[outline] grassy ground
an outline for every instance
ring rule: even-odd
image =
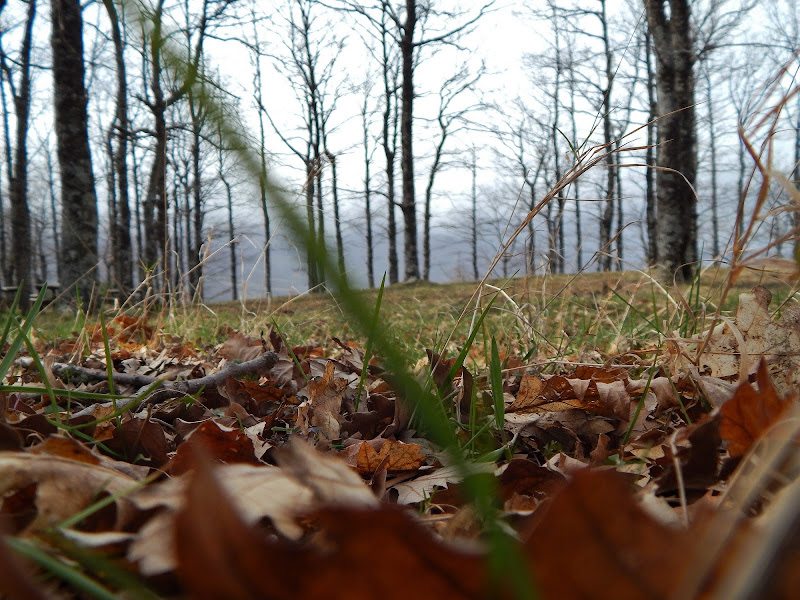
[[[385,289],[380,315],[399,345],[408,355],[423,357],[425,347],[456,354],[463,344],[479,305],[484,307],[497,294],[470,358],[480,364],[490,335],[495,335],[501,348],[532,363],[554,365],[560,361],[601,363],[612,356],[653,347],[660,336],[690,335],[701,330],[706,318],[716,311],[729,274],[726,269],[706,269],[697,282],[679,287],[661,285],[648,275],[636,271],[545,276],[489,281],[478,304],[475,282],[395,284]],[[184,306],[174,305],[160,311],[150,310],[150,320],[162,334],[181,336],[194,345],[209,346],[225,340],[230,329],[257,336],[275,324],[291,344],[328,345],[333,337],[363,345],[365,341],[354,332],[335,297],[325,292],[292,297]],[[734,312],[739,294],[757,284],[766,285],[774,295],[773,310],[795,292],[789,272],[743,270],[723,302],[722,311]],[[52,305],[37,317],[38,336],[52,340],[69,337],[85,323]],[[377,290],[362,291],[370,306],[376,302]],[[127,312],[138,315],[143,311],[135,307]]]

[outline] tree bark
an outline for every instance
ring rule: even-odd
[[[92,273],[97,261],[97,247],[98,223],[96,197],[88,136],[87,94],[84,83],[84,73],[81,5],[79,0],[52,0],[52,37],[55,119],[59,164],[61,177],[62,213],[61,272],[65,279],[62,283],[69,296],[79,292],[83,301],[88,301],[97,275]]]
[[[399,269],[397,249],[397,239],[395,209],[395,168],[396,146],[396,125],[397,121],[396,106],[396,86],[390,77],[391,66],[385,25],[382,21],[382,65],[384,89],[383,134],[383,146],[386,164],[385,168],[387,184],[387,206],[388,210],[387,225],[389,283],[393,284],[399,282]],[[395,111],[391,110],[393,102],[395,103]]]
[[[606,150],[606,190],[605,204],[601,218],[600,237],[600,245],[603,250],[600,261],[604,271],[611,271],[612,260],[610,244],[615,195],[615,177],[614,164],[615,156],[611,154],[613,140],[612,135],[611,107],[614,73],[614,64],[608,30],[608,25],[605,0],[599,0],[601,7],[600,20],[605,61],[605,71],[606,87],[603,91],[603,98],[601,107],[603,122],[603,139]]]
[[[647,249],[647,256],[648,264],[655,265],[658,260],[658,256],[656,240],[656,225],[655,168],[656,122],[657,108],[655,90],[655,75],[652,62],[653,55],[652,38],[648,27],[646,27],[644,36],[645,48],[645,55],[647,74],[646,80],[648,104],[647,143],[645,160],[647,167],[646,174],[646,223],[648,244]]]
[[[21,287],[20,305],[23,309],[29,307],[29,297],[33,289],[31,262],[31,228],[27,189],[28,177],[28,160],[27,143],[29,124],[30,98],[30,61],[33,25],[36,13],[36,0],[30,0],[23,39],[19,57],[20,76],[18,89],[12,88],[16,117],[16,134],[13,169],[14,176],[10,181],[11,224],[13,281]],[[3,56],[3,65],[7,72],[10,84],[12,84],[11,74],[7,67]]]
[[[125,296],[133,289],[131,250],[131,237],[130,230],[131,220],[128,189],[128,171],[127,162],[129,127],[127,98],[128,94],[124,46],[118,15],[113,0],[103,0],[110,21],[113,44],[114,42],[117,86],[115,119],[109,134],[118,140],[112,156],[113,169],[116,186],[114,218],[111,224],[111,234],[113,277],[115,284]]]
[[[406,0],[405,21],[402,26],[399,44],[401,54],[402,72],[401,99],[401,156],[402,190],[401,210],[404,224],[404,280],[419,279],[420,273],[417,246],[417,229],[413,149],[413,112],[414,90],[413,82],[414,62],[414,36],[417,19],[417,0]]]
[[[684,281],[690,278],[697,258],[696,239],[696,198],[693,189],[697,168],[694,93],[695,82],[693,69],[696,58],[693,48],[690,21],[690,4],[688,0],[669,0],[667,8],[667,0],[645,0],[646,13],[653,40],[656,59],[656,71],[658,126],[658,138],[656,186],[657,221],[656,242],[659,259],[667,274]]]
[[[371,86],[368,81],[365,82],[364,97],[361,111],[364,152],[364,188],[366,231],[366,243],[367,283],[369,288],[375,288],[374,265],[373,228],[372,222],[371,203],[372,190],[371,185],[371,165],[373,153],[370,151],[369,142],[370,138],[369,131],[368,106],[369,94]]]

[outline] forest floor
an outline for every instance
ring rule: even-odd
[[[0,366],[0,597],[336,598],[595,598],[792,597],[800,564],[798,519],[800,336],[793,273],[769,266],[742,271],[731,285],[726,269],[709,269],[691,285],[663,286],[644,273],[592,273],[476,283],[402,284],[359,292],[358,297],[379,316],[365,333],[348,303],[326,293],[222,304],[139,308],[94,315],[58,312],[56,305],[24,316],[6,312]]]

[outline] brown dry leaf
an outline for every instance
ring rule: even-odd
[[[58,436],[51,436],[46,439],[40,444],[31,448],[29,451],[36,454],[46,454],[89,464],[96,465],[100,463],[100,458],[96,455],[92,454],[84,445],[70,438],[66,438]]]
[[[758,368],[757,377],[758,391],[747,381],[739,386],[731,399],[723,405],[720,411],[722,419],[720,425],[720,435],[728,444],[728,452],[733,458],[746,454],[756,441],[769,430],[772,425],[778,421],[794,400],[791,396],[781,397],[773,384],[763,359]]]
[[[222,357],[228,360],[237,360],[243,362],[255,359],[263,353],[261,340],[246,335],[239,332],[233,332],[226,341],[222,344],[217,353]]]
[[[265,517],[269,518],[276,530],[288,538],[297,539],[303,534],[303,530],[296,522],[296,516],[314,509],[317,505],[309,488],[292,476],[274,466],[228,465],[219,465],[215,470],[219,482],[228,497],[232,498],[236,511],[247,524],[253,524]],[[175,512],[183,506],[187,487],[192,474],[188,473],[137,492],[131,499],[141,510],[149,510],[161,507],[168,509],[157,514],[141,528],[139,535],[129,549],[128,558],[138,564],[143,575],[155,575],[171,571],[175,566],[174,540],[172,535]],[[216,518],[218,506],[208,503],[214,512],[208,518]],[[200,464],[204,469],[208,461],[201,460]]]
[[[292,438],[287,448],[277,454],[282,468],[241,464],[219,465],[214,470],[216,481],[233,504],[230,508],[248,525],[253,525],[267,517],[278,532],[287,538],[295,540],[302,536],[304,530],[295,519],[324,505],[336,505],[369,508],[378,506],[378,500],[366,484],[339,458],[317,452],[306,443]],[[168,509],[158,513],[143,526],[138,537],[130,547],[128,558],[137,563],[141,572],[146,575],[156,575],[171,571],[175,566],[175,547],[172,534],[176,511],[182,507],[192,473],[187,473],[137,492],[132,499],[141,510],[149,510],[163,507]],[[207,467],[209,460],[201,460],[195,467],[202,469]],[[208,501],[215,511],[209,518],[215,518],[219,507]]]
[[[239,404],[244,407],[255,417],[265,416],[270,408],[290,400],[291,394],[287,391],[280,388],[271,382],[261,384],[255,381],[239,380],[228,376],[224,385],[217,388],[221,395],[231,401]]]
[[[406,471],[415,471],[425,463],[427,456],[420,453],[420,446],[416,444],[408,444],[394,440],[376,439],[357,443],[347,447],[340,455],[347,464],[355,469],[361,475],[371,476],[380,468],[389,472]]]
[[[599,600],[668,599],[690,563],[692,539],[689,534],[663,526],[652,519],[640,508],[624,478],[613,472],[586,469],[575,473],[571,483],[551,502],[549,510],[535,513],[525,549],[543,598],[590,598]]]
[[[141,454],[141,458],[138,463],[158,467],[167,462],[169,449],[163,428],[160,424],[145,418],[132,418],[124,422],[114,430],[113,437],[105,442],[105,446],[114,452],[131,460]]]
[[[244,524],[231,507],[231,503],[208,468],[202,467],[196,474],[188,490],[186,504],[176,521],[176,544],[178,559],[178,573],[188,598],[196,600],[224,598],[232,600],[249,600],[253,598],[329,600],[364,600],[378,597],[389,600],[407,600],[411,598],[485,598],[488,590],[483,561],[480,556],[457,552],[435,540],[408,516],[398,510],[360,511],[343,509],[322,511],[312,518],[321,530],[321,547],[305,547],[268,540],[261,532]]]
[[[313,490],[316,500],[321,504],[331,504],[354,507],[374,507],[378,505],[378,500],[360,477],[340,458],[318,452],[308,444],[292,437],[287,446],[276,452],[275,458],[282,469]]]
[[[800,306],[790,306],[784,310],[780,320],[774,322],[768,311],[772,296],[764,286],[755,286],[750,293],[740,295],[735,323],[725,322],[716,326],[708,344],[699,359],[700,373],[722,378],[738,377],[742,380],[755,372],[760,359],[767,361],[777,389],[783,395],[800,386]],[[704,333],[696,339],[703,340],[708,336]],[[739,336],[745,342],[740,348]]]
[[[3,567],[0,571],[0,598],[11,598],[15,600],[48,600],[53,596],[38,582],[30,565],[24,562],[16,553],[12,551],[0,536],[0,563]]]
[[[424,501],[431,497],[437,488],[447,488],[449,483],[457,483],[463,480],[463,475],[460,469],[453,465],[443,467],[409,481],[405,481],[388,487],[398,492],[397,504],[412,504]],[[478,462],[470,465],[471,472],[493,473],[495,467],[494,463]]]
[[[310,422],[312,426],[317,427],[324,433],[328,440],[334,440],[340,437],[341,426],[339,420],[343,398],[347,385],[347,380],[334,376],[335,365],[334,361],[328,361],[323,375],[319,381],[308,383],[308,390],[310,398],[311,412]]]
[[[38,531],[50,527],[84,509],[104,494],[114,495],[135,486],[136,480],[110,468],[46,454],[33,454],[22,452],[1,452],[0,457],[0,498],[3,504],[13,493],[26,488],[33,492],[36,515],[27,525],[27,531]],[[128,520],[133,506],[124,496],[116,501],[116,529]]]
[[[552,494],[566,483],[564,476],[539,465],[527,459],[512,459],[505,467],[499,477],[500,493],[506,510],[523,511],[529,511],[535,509],[543,498]]]
[[[535,406],[538,398],[545,388],[545,383],[542,378],[536,375],[525,373],[522,377],[517,395],[513,403],[507,408],[507,412],[525,412]]]
[[[677,430],[667,447],[670,451],[666,471],[658,480],[658,491],[660,495],[679,489],[679,483],[674,468],[672,453],[674,447],[681,465],[682,486],[687,490],[696,490],[703,494],[711,484],[715,484],[719,479],[720,420],[715,417],[704,417],[701,421]],[[651,457],[656,458],[658,454],[651,452]]]
[[[614,380],[610,383],[564,377],[560,375],[553,376],[545,380],[535,375],[525,375],[522,379],[517,397],[506,412],[513,413],[538,413],[559,412],[579,409],[606,417],[627,421],[630,414],[630,398],[625,389],[625,382],[621,380]]]
[[[177,454],[170,460],[167,470],[171,475],[179,475],[192,468],[194,458],[197,454],[199,448],[205,461],[210,458],[227,463],[245,463],[258,464],[259,462],[255,455],[254,445],[249,436],[238,428],[225,427],[209,419],[205,421],[191,433],[187,440],[178,446]]]

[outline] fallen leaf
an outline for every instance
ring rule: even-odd
[[[792,396],[781,397],[773,384],[766,367],[766,363],[762,360],[758,368],[757,377],[758,391],[748,381],[740,384],[733,396],[720,410],[721,415],[720,434],[727,443],[729,456],[736,457],[746,454],[756,441],[769,430],[772,425],[778,421],[793,401]]]
[[[463,480],[463,473],[457,466],[453,465],[437,469],[428,474],[390,486],[389,489],[394,489],[398,492],[397,504],[412,504],[424,501],[431,497],[437,488],[447,488],[449,483],[457,483]],[[477,473],[492,473],[494,469],[494,463],[473,463],[469,465],[470,472]]]
[[[478,555],[459,552],[438,542],[404,512],[387,508],[379,510],[326,509],[311,516],[320,530],[318,546],[297,546],[270,540],[260,531],[243,523],[232,508],[231,503],[207,466],[197,472],[187,493],[186,505],[177,518],[175,531],[179,576],[187,597],[196,600],[214,599],[247,600],[254,598],[328,600],[365,600],[379,597],[385,600],[406,600],[413,598],[479,599],[487,597],[488,589],[483,558]]]
[[[424,464],[427,457],[420,453],[420,446],[416,444],[408,444],[394,440],[382,439],[378,440],[362,441],[347,447],[340,455],[347,464],[355,469],[361,475],[371,476],[380,468],[389,472],[406,471],[414,471]]]
[[[699,359],[699,369],[701,373],[721,378],[738,377],[741,382],[755,372],[761,359],[767,361],[777,389],[783,396],[800,386],[800,306],[792,305],[785,308],[779,321],[773,320],[768,310],[773,295],[764,286],[755,286],[750,293],[741,293],[735,320],[723,322],[715,327],[705,348]],[[707,332],[697,337],[693,344],[702,343],[708,336]]]
[[[235,360],[245,362],[255,359],[263,353],[261,340],[246,335],[239,332],[230,332],[228,338],[221,346],[218,351],[219,355],[228,360]]]
[[[275,453],[276,461],[281,468],[312,489],[316,499],[321,504],[330,504],[354,507],[374,507],[378,505],[378,500],[360,477],[340,458],[318,452],[308,444],[292,437],[288,446]]]
[[[0,498],[5,505],[6,496],[18,490],[35,485],[34,499],[36,515],[28,524],[26,530],[31,532],[43,530],[56,524],[86,508],[104,494],[113,495],[136,486],[136,480],[110,468],[46,454],[33,454],[22,452],[1,452],[0,457]],[[114,529],[118,529],[130,518],[133,507],[128,498],[122,497],[115,501],[116,511]]]
[[[237,428],[223,426],[210,419],[205,421],[190,434],[187,440],[180,444],[175,455],[170,461],[166,469],[171,475],[179,475],[192,468],[194,457],[198,455],[198,448],[205,460],[214,459],[227,463],[243,463],[258,464],[253,443],[246,433]]]
[[[328,361],[325,370],[324,374],[320,380],[308,384],[311,411],[310,422],[312,426],[317,427],[323,432],[328,440],[334,440],[340,437],[341,426],[339,420],[344,393],[347,386],[347,380],[334,376],[335,365],[334,361]]]
[[[526,552],[542,598],[591,598],[599,600],[669,599],[690,564],[692,544],[691,535],[662,525],[651,518],[637,504],[631,488],[622,476],[612,472],[586,469],[575,473],[569,485],[553,498],[548,510],[535,512],[530,523],[534,524],[526,530]]]

